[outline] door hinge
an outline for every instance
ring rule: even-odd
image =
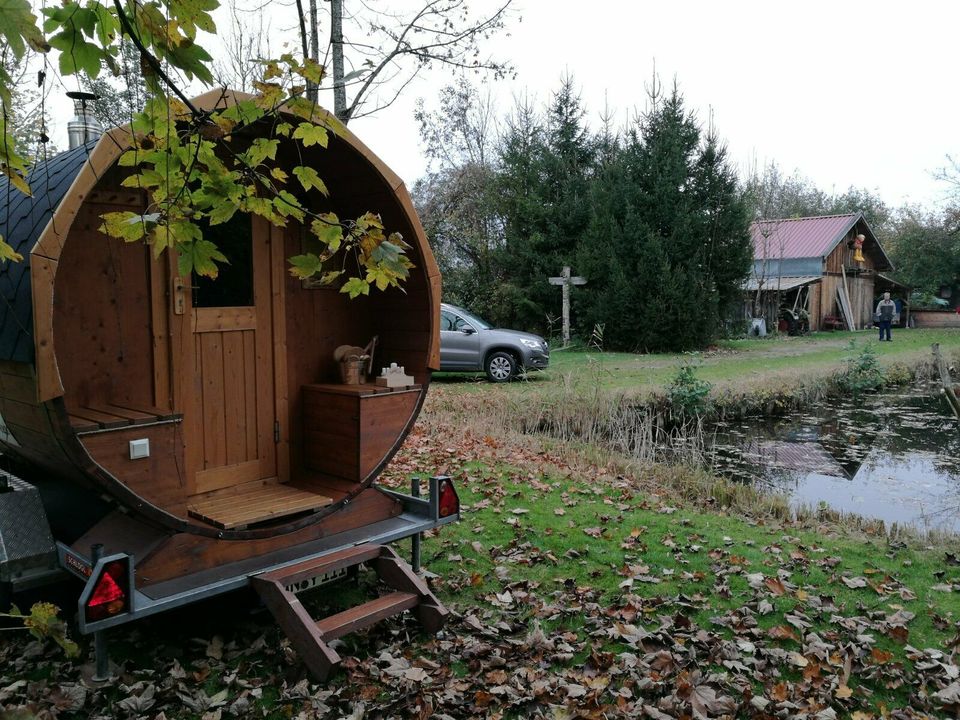
[[[280,425],[279,421],[275,421],[274,426],[274,442],[279,444],[280,438]]]

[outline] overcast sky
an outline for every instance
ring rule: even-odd
[[[688,105],[705,122],[712,108],[715,125],[740,169],[776,161],[787,174],[797,170],[826,191],[841,192],[852,185],[875,191],[889,204],[921,203],[932,207],[943,200],[945,188],[930,175],[945,163],[945,154],[960,155],[960,93],[958,89],[957,31],[960,26],[960,3],[925,0],[900,1],[820,0],[793,1],[673,0],[652,3],[637,0],[514,0],[515,12],[504,34],[483,46],[492,54],[511,61],[517,79],[490,83],[501,115],[508,112],[516,94],[525,92],[542,103],[556,90],[565,71],[573,76],[593,128],[606,104],[624,121],[643,108],[653,69],[666,84],[676,79]],[[434,69],[415,80],[395,105],[376,116],[353,121],[350,127],[412,187],[426,166],[413,113],[419,96],[431,102],[439,88],[453,79],[449,72]],[[290,0],[271,0],[267,6],[272,53],[298,48]],[[54,121],[64,147],[67,110],[60,87],[54,87],[52,101],[64,110]],[[372,7],[399,8],[420,5],[420,0],[365,0]],[[470,0],[476,11],[500,5],[499,0]],[[228,24],[225,12],[217,12],[221,35]],[[237,0],[243,6],[263,6],[263,0]],[[216,55],[216,40],[204,43]]]
[[[688,104],[705,121],[711,107],[716,125],[739,166],[775,160],[787,173],[797,169],[827,191],[843,192],[850,184],[874,190],[888,203],[918,202],[931,205],[943,199],[943,186],[932,179],[930,172],[943,165],[946,153],[960,154],[960,95],[958,91],[957,30],[960,26],[960,2],[855,2],[848,0],[789,2],[750,2],[683,0],[649,3],[632,0],[514,0],[518,15],[509,24],[509,35],[488,45],[498,56],[509,58],[516,68],[517,80],[493,84],[500,111],[508,111],[513,94],[525,90],[543,102],[556,89],[565,70],[573,74],[594,127],[606,102],[624,118],[635,109],[642,110],[653,69],[668,83],[676,78]],[[416,97],[431,99],[451,75],[437,70],[413,83],[403,100],[376,118],[356,120],[350,127],[411,185],[425,168],[413,112]],[[472,0],[476,8],[495,4],[486,0]]]

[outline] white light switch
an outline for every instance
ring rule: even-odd
[[[131,460],[150,457],[150,447],[148,438],[142,438],[144,439],[131,440],[129,443],[129,452]]]

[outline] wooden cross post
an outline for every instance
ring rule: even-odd
[[[560,285],[562,288],[562,323],[563,343],[564,347],[570,344],[570,289],[571,285],[583,285],[587,282],[585,278],[577,276],[571,277],[571,268],[568,266],[563,266],[561,277],[551,277],[547,279],[551,285]]]

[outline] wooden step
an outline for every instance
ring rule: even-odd
[[[309,669],[318,679],[323,680],[340,661],[340,656],[327,644],[333,640],[407,610],[413,610],[427,631],[434,633],[442,627],[449,614],[422,579],[388,546],[365,544],[331,553],[322,557],[251,577],[251,583]],[[366,563],[393,592],[317,621],[311,618],[294,593],[286,588],[308,579],[361,564]]]
[[[420,598],[417,594],[396,591],[323,619],[316,623],[318,629],[325,641],[329,641],[370,626],[380,621],[415,607],[419,604]]]

